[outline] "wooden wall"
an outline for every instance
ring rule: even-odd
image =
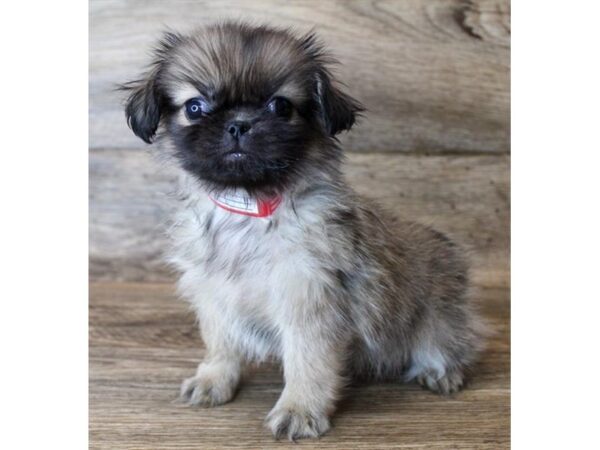
[[[287,1],[281,0],[225,1],[90,0],[90,274],[93,279],[147,280],[172,280],[159,260],[164,244],[161,227],[172,205],[167,195],[175,181],[172,170],[155,162],[144,143],[134,137],[125,124],[120,94],[114,91],[116,84],[134,78],[148,62],[149,50],[166,27],[182,30],[228,17],[295,27],[302,32],[314,28],[341,62],[337,72],[352,94],[367,106],[367,114],[355,129],[341,138],[348,153],[347,178],[359,191],[378,199],[399,215],[430,223],[449,233],[472,249],[474,276],[480,285],[507,286],[509,278],[510,24],[509,0],[387,0]]]

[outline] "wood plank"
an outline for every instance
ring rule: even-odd
[[[296,448],[295,444],[275,441],[263,427],[263,419],[275,402],[283,387],[280,369],[272,364],[250,369],[234,402],[213,409],[191,409],[175,403],[180,381],[193,373],[204,352],[194,319],[183,302],[175,299],[172,285],[92,283],[90,289],[90,449],[268,448]],[[351,448],[364,449],[418,448],[438,449],[457,448],[497,449],[509,448],[510,404],[509,310],[508,291],[504,289],[482,289],[480,299],[484,312],[496,332],[465,390],[450,397],[439,397],[414,385],[402,385],[393,383],[356,384],[348,388],[334,418],[332,431],[318,441],[318,448],[345,449]],[[313,449],[315,441],[300,441],[299,446]]]
[[[498,286],[509,286],[509,156],[480,155],[466,156],[434,156],[378,153],[374,154],[350,154],[345,169],[348,180],[359,192],[378,200],[398,216],[430,224],[452,236],[461,243],[471,249],[474,279],[479,285]],[[174,276],[161,264],[162,253],[166,247],[163,226],[175,203],[167,194],[173,191],[176,177],[172,169],[156,162],[148,153],[138,150],[113,150],[94,150],[90,154],[90,273],[92,279],[168,281]]]
[[[227,18],[242,18],[260,23],[265,22],[280,26],[292,26],[303,32],[314,27],[342,64],[337,71],[351,93],[366,105],[368,113],[355,130],[341,138],[348,151],[439,151],[508,152],[510,144],[509,106],[510,102],[510,0],[386,0],[284,1],[280,0],[224,1],[183,0],[176,2],[121,0],[91,0],[90,8],[90,147],[142,148],[144,144],[127,130],[121,105],[123,95],[113,90],[117,84],[137,77],[149,60],[149,50],[166,27],[181,30]]]

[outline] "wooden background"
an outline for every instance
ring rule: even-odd
[[[169,27],[179,30],[225,18],[243,19],[294,27],[302,32],[314,28],[342,64],[336,70],[350,92],[368,108],[367,116],[341,140],[348,154],[346,172],[348,180],[359,191],[377,199],[400,216],[428,223],[453,236],[471,250],[474,280],[486,293],[481,299],[495,316],[490,319],[503,331],[495,338],[493,353],[483,371],[491,376],[479,386],[483,393],[497,392],[498,396],[484,400],[489,413],[497,419],[496,428],[475,445],[470,441],[452,441],[453,429],[448,423],[447,446],[501,448],[508,439],[508,325],[510,189],[510,6],[508,0],[376,0],[286,1],[282,0],[224,1],[90,0],[90,216],[90,277],[92,284],[90,325],[91,433],[94,448],[144,448],[144,437],[160,431],[143,432],[146,414],[136,429],[128,428],[138,439],[128,442],[119,424],[129,423],[141,409],[162,404],[156,397],[136,409],[132,396],[142,388],[138,376],[144,378],[144,389],[166,395],[166,389],[176,392],[180,376],[188,376],[198,358],[189,357],[184,363],[173,354],[168,358],[181,372],[159,372],[156,361],[177,347],[199,344],[192,317],[173,298],[171,284],[174,277],[160,262],[164,246],[163,225],[173,205],[168,195],[174,185],[173,169],[160,165],[152,158],[148,146],[134,136],[125,124],[121,95],[113,89],[118,84],[136,77],[149,61],[149,51],[162,31]],[[442,444],[423,431],[422,446],[447,448]],[[363,448],[387,448],[383,438]],[[161,321],[166,313],[177,325]],[[274,380],[279,376],[276,370],[268,375]],[[154,442],[149,448],[167,448]],[[174,302],[168,308],[161,301]]]

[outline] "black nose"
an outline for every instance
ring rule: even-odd
[[[240,121],[232,121],[227,126],[227,131],[236,139],[238,139],[249,130],[250,130],[251,126],[250,122]]]

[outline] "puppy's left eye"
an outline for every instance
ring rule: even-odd
[[[189,100],[185,103],[186,115],[191,120],[197,119],[201,117],[209,112],[209,108],[208,103],[204,100],[200,98],[195,98]]]
[[[291,115],[293,107],[290,101],[285,98],[281,97],[276,97],[270,101],[267,105],[268,111],[278,116],[287,118]]]

